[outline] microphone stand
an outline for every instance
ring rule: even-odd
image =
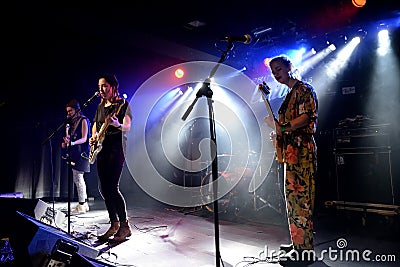
[[[67,146],[67,163],[68,169],[67,173],[68,185],[68,204],[67,215],[68,219],[67,232],[69,235],[71,232],[70,220],[71,206],[72,184],[72,176],[71,157],[70,159],[71,151],[71,143],[72,141],[70,137],[68,145]],[[56,133],[60,131],[60,129],[64,127],[67,123],[70,118],[68,117],[42,142],[42,146],[43,145],[53,138]],[[95,98],[99,96],[99,92],[97,90],[94,95],[87,100],[82,106],[82,108],[78,109],[76,109],[76,113],[78,113],[88,106]],[[52,197],[54,200],[54,183],[52,183]],[[52,219],[55,220],[55,218]]]
[[[184,122],[192,110],[198,99],[203,96],[207,97],[208,109],[209,113],[210,135],[210,146],[211,156],[213,159],[212,164],[213,198],[214,221],[215,241],[215,245],[216,267],[220,266],[221,257],[220,253],[219,234],[219,217],[217,193],[218,193],[218,185],[216,181],[218,177],[217,145],[217,142],[215,128],[215,123],[213,115],[212,98],[213,92],[210,87],[210,80],[214,75],[221,63],[225,60],[228,53],[233,47],[233,41],[229,41],[226,49],[220,58],[218,62],[211,71],[209,77],[203,82],[203,86],[199,89],[194,100],[188,108],[182,117],[182,119]],[[214,142],[215,146],[212,145]]]

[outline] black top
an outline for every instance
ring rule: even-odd
[[[87,120],[88,130],[88,137],[86,142],[82,144],[78,144],[71,146],[70,155],[71,164],[72,168],[81,171],[86,172],[90,172],[90,164],[88,158],[89,153],[90,149],[89,141],[90,133],[90,122],[87,117],[83,116],[78,116],[73,118],[70,122],[71,127],[70,130],[71,142],[73,142],[81,138],[82,138],[82,130],[81,132],[83,120]]]
[[[122,123],[124,118],[127,114],[132,120],[132,115],[131,110],[129,104],[124,98],[106,107],[105,103],[101,102],[98,106],[96,112],[93,122],[96,123],[97,130],[99,131],[103,124],[107,116],[112,116],[113,113],[117,112],[120,107],[120,111],[116,114],[119,122]],[[126,139],[126,133],[117,128],[113,126],[107,128],[102,146],[105,147],[109,146],[113,146],[122,144],[122,138]]]

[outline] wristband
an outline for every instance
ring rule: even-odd
[[[290,122],[288,122],[282,125],[281,126],[281,133],[284,133],[286,129],[291,127],[291,126]]]

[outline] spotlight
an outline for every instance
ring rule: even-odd
[[[366,2],[366,0],[352,0],[352,3],[355,7],[360,8],[364,6],[365,6]]]
[[[312,47],[311,52],[314,56],[317,52],[314,47],[313,49]]]
[[[367,31],[366,31],[362,29],[358,29],[358,30],[355,36],[360,37],[360,39],[364,39],[367,35]]]
[[[264,58],[263,62],[264,66],[269,67],[269,63],[271,59],[272,58]]]
[[[377,51],[378,55],[383,56],[384,56],[388,53],[390,46],[390,40],[389,31],[386,29],[381,29],[378,33],[378,47]]]
[[[332,51],[336,50],[336,46],[333,44],[331,44],[327,47]]]
[[[179,69],[176,69],[175,73],[175,77],[179,78],[179,79],[183,77],[184,75],[184,71],[182,69],[178,68]]]

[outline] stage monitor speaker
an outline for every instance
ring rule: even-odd
[[[99,250],[86,244],[67,233],[50,225],[41,222],[30,216],[17,211],[17,214],[12,233],[10,237],[10,243],[13,250],[14,250],[16,262],[22,266],[40,266],[51,254],[54,247],[62,240],[77,247],[77,252],[89,258],[94,258],[98,256]]]
[[[375,151],[365,150],[352,153],[338,153],[335,155],[336,159],[337,194],[337,200],[344,201],[368,203],[387,204],[393,205],[394,199],[393,176],[392,178],[391,168],[390,151]]]

